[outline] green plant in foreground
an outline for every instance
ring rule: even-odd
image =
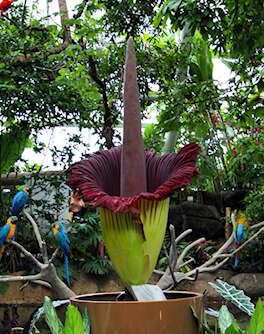
[[[219,333],[218,328],[219,328],[221,334],[261,334],[264,327],[264,307],[260,299],[259,299],[254,312],[250,320],[249,325],[246,330],[242,330],[239,326],[235,318],[229,311],[226,305],[224,305],[219,309],[218,325],[215,331],[211,330],[208,326],[206,321],[199,325],[203,328],[203,334],[215,334]],[[198,319],[193,310],[194,315],[198,322]]]
[[[219,312],[212,310],[206,311],[206,313],[218,318],[217,324],[215,330],[210,329],[205,318],[203,322],[200,321],[195,313],[194,309],[192,309],[195,318],[199,324],[200,328],[202,328],[204,334],[216,334],[220,332],[220,334],[261,334],[264,327],[264,307],[260,299],[259,299],[255,308],[251,302],[249,297],[245,295],[243,291],[237,289],[233,286],[227,283],[220,280],[216,280],[220,286],[210,282],[208,283],[212,286],[226,299],[231,302],[235,305],[241,310],[251,316],[251,318],[247,329],[243,330],[240,328],[235,318],[229,311],[226,305],[224,305],[220,308]]]
[[[49,297],[46,296],[44,302],[44,306],[45,318],[48,325],[50,329],[52,334],[90,334],[90,324],[87,310],[86,308],[84,312],[82,317],[80,313],[77,308],[70,304],[67,309],[66,317],[64,327],[56,312],[55,308],[52,303]]]

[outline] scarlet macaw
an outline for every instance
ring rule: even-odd
[[[29,198],[29,186],[26,184],[22,186],[20,190],[14,197],[12,203],[12,215],[17,216],[21,213],[23,209]]]
[[[0,4],[0,10],[2,13],[3,14],[10,8],[13,1],[14,0],[2,0]]]
[[[16,231],[16,226],[17,218],[16,216],[12,216],[7,219],[7,223],[0,229],[0,261],[5,248],[4,242],[8,239],[12,239],[15,235]]]
[[[249,227],[249,223],[244,214],[243,213],[239,213],[237,219],[234,224],[234,239],[236,243],[236,248],[237,248],[246,240],[248,233]],[[238,261],[239,253],[236,253],[235,261],[234,265],[236,266],[238,265]]]
[[[62,222],[58,221],[60,222],[55,223],[55,226],[53,232],[56,240],[63,252],[65,257],[65,270],[67,282],[70,287],[69,273],[68,266],[69,248],[70,242],[66,233],[63,228],[63,226]]]

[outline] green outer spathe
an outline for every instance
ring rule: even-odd
[[[132,213],[116,213],[104,208],[100,208],[100,214],[103,238],[109,255],[115,269],[125,286],[145,284],[147,283],[154,269],[161,248],[165,233],[167,223],[169,204],[169,198],[159,201],[142,199],[139,201],[140,219],[143,225],[145,240],[144,240],[141,226]]]

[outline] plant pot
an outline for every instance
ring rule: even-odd
[[[77,307],[82,313],[87,308],[90,320],[91,328],[91,334],[198,334],[199,330],[196,322],[193,316],[190,306],[194,308],[198,317],[201,317],[203,308],[202,294],[193,292],[177,291],[164,291],[167,300],[163,301],[145,301],[147,302],[129,300],[129,297],[123,292],[103,293],[87,294],[70,298],[71,304]]]

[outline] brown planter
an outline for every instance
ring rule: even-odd
[[[165,292],[167,300],[163,301],[149,301],[143,302],[128,300],[124,292],[104,293],[100,293],[83,295],[70,298],[71,304],[77,306],[82,313],[87,306],[91,326],[91,334],[198,334],[198,328],[191,311],[190,305],[195,309],[197,315],[201,318],[203,307],[202,299],[203,295],[195,292],[175,291]]]

